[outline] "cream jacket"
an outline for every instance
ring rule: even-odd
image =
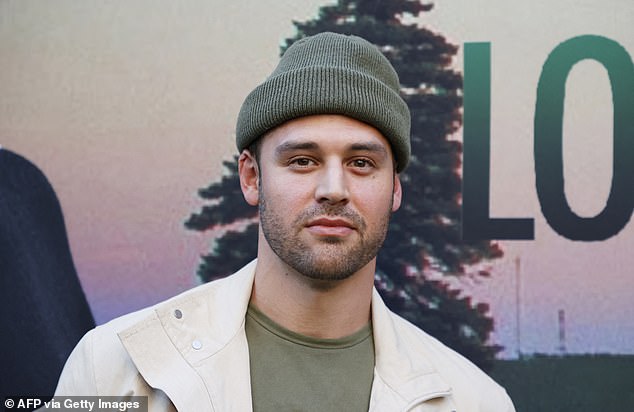
[[[197,412],[252,411],[249,358],[244,322],[255,271],[255,260],[230,277],[200,286],[152,307],[118,318],[87,333],[72,352],[63,370],[55,395],[147,396],[150,411],[176,410]],[[372,317],[376,359],[369,411],[401,411],[512,412],[514,408],[506,392],[485,374],[467,360],[389,310],[375,290],[372,299]]]

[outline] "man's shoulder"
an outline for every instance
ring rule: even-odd
[[[89,332],[100,337],[111,336],[116,337],[117,334],[131,327],[147,318],[157,311],[161,311],[164,308],[180,304],[180,303],[197,299],[201,299],[203,295],[207,295],[216,288],[220,287],[227,278],[223,278],[215,281],[199,285],[184,291],[176,295],[154,304],[114,318],[102,324],[97,326]]]
[[[431,363],[447,363],[459,365],[464,372],[470,372],[480,375],[483,371],[462,355],[419,327],[397,314],[392,313],[396,330],[409,349],[415,352],[424,352],[425,358]]]
[[[209,314],[228,315],[219,308],[227,309],[231,302],[248,295],[253,268],[251,264],[234,274],[225,278],[197,286],[156,304],[116,318],[98,326],[86,333],[73,351],[68,359],[58,387],[59,394],[94,394],[95,389],[99,394],[103,389],[110,393],[118,393],[125,388],[141,386],[142,379],[137,378],[138,370],[124,343],[125,337],[135,333],[146,327],[158,328],[162,334],[168,334],[165,328],[166,323],[181,316],[188,316],[188,322]],[[144,346],[152,346],[155,342],[143,341]],[[195,329],[201,325],[194,323],[187,324]]]
[[[209,302],[226,293],[231,293],[244,288],[250,284],[249,276],[253,269],[254,261],[244,267],[232,275],[193,287],[174,296],[152,305],[118,317],[96,327],[91,332],[100,336],[104,335],[115,336],[121,332],[132,327],[146,319],[154,313],[161,313],[179,307],[186,305],[194,305],[205,302]]]
[[[468,399],[468,403],[484,405],[483,410],[498,410],[499,404],[510,404],[510,400],[505,390],[481,369],[468,359],[459,353],[407,320],[396,314],[392,313],[396,330],[404,347],[404,351],[413,359],[422,359],[442,376],[452,388],[452,391],[457,398]],[[487,405],[495,409],[487,409]]]

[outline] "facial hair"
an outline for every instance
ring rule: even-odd
[[[311,279],[324,281],[343,280],[357,272],[376,256],[385,239],[391,214],[391,201],[386,207],[384,218],[379,221],[376,227],[369,228],[364,219],[355,211],[345,205],[333,205],[325,203],[317,204],[305,210],[298,216],[289,222],[289,216],[282,210],[270,208],[260,185],[259,192],[259,205],[260,223],[266,240],[273,251],[282,261],[299,273]],[[305,229],[307,223],[316,218],[325,216],[332,218],[344,218],[353,224],[357,237],[351,245],[349,240],[334,236],[330,237],[322,237],[318,240],[316,245],[309,245],[301,238],[301,231]]]

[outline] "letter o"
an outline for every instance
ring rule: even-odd
[[[592,35],[585,35],[572,38],[558,45],[550,54],[544,64],[538,84],[534,123],[534,145],[536,188],[542,211],[548,223],[557,233],[571,240],[592,241],[604,240],[615,235],[627,225],[634,209],[634,65],[630,56],[620,44],[608,38]],[[563,121],[566,78],[574,65],[583,59],[594,59],[607,69],[611,86],[613,105],[613,175],[609,195],[604,209],[594,217],[588,218],[579,217],[571,209],[564,194],[563,154],[562,149]]]

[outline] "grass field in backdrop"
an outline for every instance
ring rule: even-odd
[[[504,386],[511,397],[518,412],[603,412],[634,412],[634,355],[580,355],[558,356],[535,355],[516,360],[497,360],[490,374],[499,383]]]

